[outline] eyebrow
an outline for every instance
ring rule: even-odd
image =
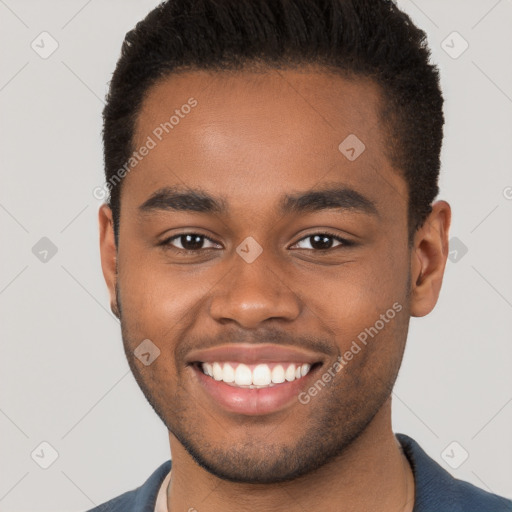
[[[379,212],[375,202],[353,189],[348,187],[336,185],[336,186],[294,195],[286,195],[281,202],[281,213],[297,213],[314,212],[332,209],[336,209],[344,211],[355,211],[353,212],[379,217]]]
[[[139,206],[139,212],[146,213],[169,210],[178,211],[184,211],[206,213],[223,213],[227,212],[227,203],[222,198],[216,199],[207,193],[199,189],[192,189],[181,187],[166,187],[155,191],[143,204]]]
[[[292,195],[286,195],[280,200],[279,208],[280,214],[315,212],[333,209],[348,211],[379,217],[379,212],[375,203],[352,188],[336,185],[318,190],[313,190]],[[215,198],[201,189],[193,189],[182,187],[165,187],[154,192],[139,208],[140,214],[153,213],[161,211],[194,212],[216,214],[226,214],[229,210],[227,201],[221,197]]]

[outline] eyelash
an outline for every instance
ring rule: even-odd
[[[176,248],[171,245],[172,241],[186,235],[194,235],[199,236],[213,243],[218,243],[205,235],[198,233],[189,232],[184,232],[165,239],[159,245],[165,248],[169,248],[178,254],[197,254],[201,251],[215,249],[211,248],[193,250]],[[328,231],[320,231],[318,232],[309,234],[303,237],[293,244],[294,245],[302,241],[317,235],[323,235],[333,239],[341,243],[341,248],[342,246],[348,247],[356,245],[355,242],[348,240]],[[326,249],[301,249],[303,250],[312,251],[318,253],[326,253],[340,246],[337,246]]]

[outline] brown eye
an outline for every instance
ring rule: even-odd
[[[323,251],[328,250],[340,246],[350,246],[355,244],[348,240],[342,238],[336,235],[328,233],[316,233],[307,236],[300,240],[296,245],[306,242],[302,247],[300,246],[297,248],[310,250]]]
[[[196,252],[202,249],[206,249],[215,248],[217,244],[204,235],[193,233],[185,233],[176,235],[163,241],[161,245],[165,246],[169,246],[177,250]],[[209,243],[210,246],[205,247],[205,243]]]

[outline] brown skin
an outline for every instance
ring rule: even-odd
[[[315,70],[301,73],[289,70],[256,75],[247,72],[230,75],[192,72],[166,79],[149,90],[138,121],[135,148],[192,95],[199,103],[125,178],[122,188],[119,246],[116,251],[110,209],[103,204],[99,212],[102,269],[110,292],[112,310],[120,314],[123,341],[130,366],[143,392],[168,429],[173,462],[172,477],[167,496],[169,510],[227,511],[317,510],[386,511],[412,511],[414,500],[414,478],[391,428],[391,393],[403,356],[410,316],[428,315],[437,302],[447,258],[451,209],[447,202],[438,200],[423,227],[416,232],[412,249],[407,244],[407,184],[385,156],[387,128],[378,121],[381,90],[373,83],[359,78],[351,81]],[[239,340],[260,344],[278,335],[284,344],[302,343],[314,350],[321,342],[327,349],[319,376],[349,349],[358,334],[374,324],[396,301],[404,307],[306,406],[297,401],[277,413],[253,417],[226,412],[206,397],[184,359],[188,350]],[[348,185],[376,203],[380,216],[335,210],[279,216],[275,209],[282,195],[308,191],[333,183]],[[139,216],[138,207],[156,190],[173,184],[202,189],[215,197],[224,197],[229,207],[227,215],[166,211]],[[157,244],[183,231],[205,235],[215,241],[192,255],[180,255]],[[334,247],[326,251],[312,248],[310,236],[327,230],[358,243],[352,247]],[[366,151],[352,163],[341,154],[337,145],[353,132],[366,144]],[[162,353],[150,366],[144,366],[132,353],[139,343],[149,337]],[[234,250],[249,235],[264,248],[258,259],[249,265]]]

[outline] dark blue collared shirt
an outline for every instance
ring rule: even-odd
[[[396,437],[400,442],[413,470],[415,481],[415,503],[413,512],[512,512],[512,501],[481,489],[467,482],[455,478],[425,453],[418,443],[407,435],[398,433]],[[139,487],[123,494],[87,512],[154,512],[156,500],[160,486],[171,469],[171,461],[168,460],[155,470],[151,476]]]

